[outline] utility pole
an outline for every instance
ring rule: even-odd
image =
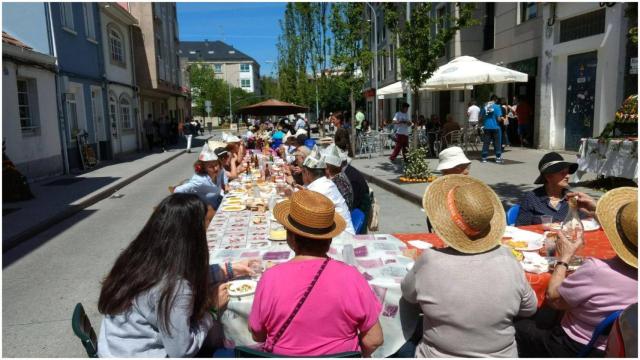
[[[377,29],[377,13],[372,5],[368,2],[364,3],[367,4],[371,10],[373,15],[374,35],[374,78],[375,82],[374,107],[374,128],[379,128],[378,119],[379,116],[378,111],[378,97],[377,92],[379,84],[378,83],[378,44],[377,40],[378,36]]]
[[[318,123],[319,119],[319,101],[318,90],[317,77],[315,80],[316,104],[316,123]]]

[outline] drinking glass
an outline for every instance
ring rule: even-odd
[[[553,217],[549,215],[543,215],[539,218],[541,218],[541,222],[542,226],[545,231],[549,231],[551,228],[551,224],[553,220]]]
[[[264,267],[261,260],[259,259],[253,259],[255,260],[250,260],[249,265],[249,266],[252,270],[254,273],[251,277],[253,278],[252,279],[257,281],[261,276],[264,270]]]

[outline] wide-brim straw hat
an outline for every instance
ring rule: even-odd
[[[300,190],[293,194],[290,200],[285,200],[277,204],[274,208],[273,213],[278,222],[284,226],[287,230],[299,235],[312,239],[321,240],[328,240],[334,238],[344,231],[346,227],[345,221],[339,214],[335,212],[335,206],[331,200],[320,193],[309,190]]]
[[[629,187],[621,187],[609,191],[601,197],[597,205],[596,211],[597,217],[615,252],[624,262],[638,269],[637,245],[638,227],[637,211],[638,197],[637,188]]]
[[[492,189],[481,181],[470,176],[456,174],[440,177],[428,186],[423,197],[423,207],[437,235],[449,246],[463,253],[473,254],[485,252],[499,245],[506,229],[506,218],[504,210],[498,197]]]
[[[539,162],[538,167],[540,174],[537,178],[534,183],[537,184],[544,184],[544,174],[550,174],[562,171],[563,169],[568,168],[569,170],[569,174],[574,174],[578,167],[578,164],[565,161],[563,157],[556,152],[550,152],[545,154]]]

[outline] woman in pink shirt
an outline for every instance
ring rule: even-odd
[[[264,342],[263,349],[274,354],[290,356],[319,356],[351,351],[361,351],[364,357],[370,356],[383,342],[382,330],[378,318],[381,311],[381,305],[365,279],[356,269],[341,262],[330,259],[327,255],[332,239],[345,229],[345,221],[335,211],[333,203],[323,195],[309,190],[302,190],[293,194],[290,201],[286,200],[276,205],[273,216],[287,229],[287,243],[297,255],[288,262],[275,266],[264,273],[257,287],[249,320],[249,328],[255,341]]]
[[[596,214],[617,256],[607,260],[589,258],[573,273],[567,276],[568,265],[575,253],[584,243],[582,237],[574,242],[567,239],[563,234],[559,233],[558,247],[559,257],[547,289],[546,301],[553,309],[565,311],[561,323],[552,329],[539,329],[534,319],[526,319],[516,323],[516,337],[520,357],[574,357],[582,351],[589,342],[597,325],[614,311],[625,309],[630,305],[638,302],[637,261],[637,239],[638,235],[637,204],[637,189],[629,187],[613,189],[606,193],[597,204]],[[606,337],[600,337],[588,355],[592,357],[603,357],[606,344]]]

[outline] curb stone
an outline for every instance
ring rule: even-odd
[[[66,209],[59,213],[7,239],[3,244],[3,254],[44,231],[74,215],[84,209],[110,196],[117,191],[150,172],[173,160],[186,152],[186,150],[181,150],[174,155],[159,162],[125,179],[118,183],[101,190],[87,199],[78,204],[71,205]]]

